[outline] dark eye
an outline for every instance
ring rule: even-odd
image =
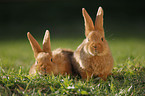
[[[52,59],[51,57],[51,61],[52,63]]]
[[[101,39],[103,42],[103,37]]]

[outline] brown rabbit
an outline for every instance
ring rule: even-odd
[[[112,57],[110,49],[106,40],[105,39],[103,24],[103,10],[100,6],[99,8],[96,16],[95,25],[94,25],[92,20],[88,13],[87,12],[83,7],[82,12],[84,18],[85,24],[85,33],[86,39],[80,45],[76,50],[74,53],[73,58],[73,66],[77,73],[80,74],[83,79],[88,79],[92,77],[93,76],[98,76],[102,78],[104,80],[106,80],[108,75],[112,73],[111,72],[113,67],[113,57]]]
[[[71,56],[73,55],[73,51],[65,49],[61,49],[59,48],[55,50],[52,52],[51,53],[50,39],[50,35],[48,30],[46,30],[45,35],[43,41],[43,49],[41,49],[40,45],[38,43],[34,38],[28,31],[27,36],[31,45],[32,49],[33,50],[35,59],[36,59],[35,64],[34,63],[30,69],[29,74],[35,74],[37,73],[43,75],[51,74],[53,73],[54,75],[63,74],[61,75],[68,74],[72,74],[72,73]]]

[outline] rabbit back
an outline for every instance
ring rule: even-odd
[[[56,69],[54,73],[55,74],[72,74],[72,65],[71,61],[72,63],[71,58],[73,55],[73,51],[68,49],[63,49],[59,48],[57,49],[52,52],[53,56],[53,58],[52,62],[53,62],[58,65],[55,67],[58,67],[54,69]]]

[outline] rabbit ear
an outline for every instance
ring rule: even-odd
[[[27,36],[29,41],[31,45],[32,49],[34,53],[34,57],[37,58],[38,53],[43,51],[41,49],[41,48],[37,41],[35,39],[30,33],[29,31],[27,34]]]
[[[103,11],[102,7],[99,7],[98,10],[96,17],[95,24],[95,30],[101,30],[99,31],[104,32],[103,23]]]
[[[51,49],[50,38],[50,34],[48,30],[46,30],[45,35],[43,41],[43,51],[49,53],[50,55],[51,57],[52,55]]]
[[[94,26],[93,22],[91,18],[85,9],[86,8],[82,8],[82,13],[84,18],[85,24],[85,36],[87,37],[90,32],[94,30]]]

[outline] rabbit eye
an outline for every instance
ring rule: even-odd
[[[52,63],[52,59],[51,57],[51,61]]]
[[[101,39],[103,42],[103,37]]]

